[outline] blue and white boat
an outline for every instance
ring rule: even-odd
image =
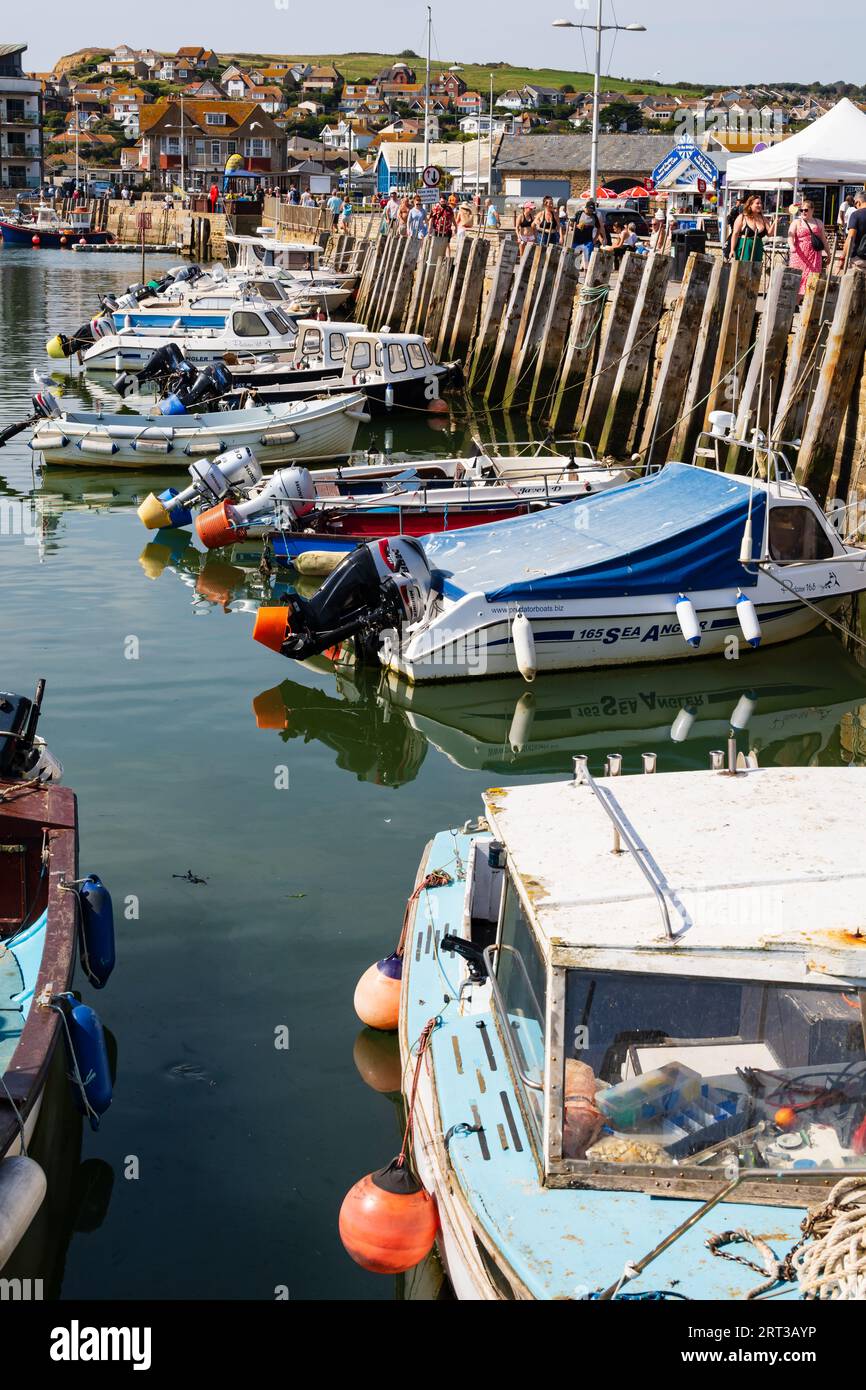
[[[102,333],[83,351],[81,359],[87,370],[120,372],[144,367],[159,348],[175,343],[182,347],[185,357],[196,366],[207,365],[222,360],[227,353],[251,355],[288,352],[296,347],[297,335],[295,320],[278,305],[256,301],[246,304],[241,302],[229,313],[219,314],[220,322],[201,327],[185,327],[178,321],[178,314],[170,311],[163,325],[123,326],[113,332]]]
[[[643,663],[744,650],[796,638],[819,626],[847,596],[866,590],[866,548],[844,544],[809,492],[792,481],[780,455],[772,453],[769,479],[746,477],[676,462],[647,477],[541,513],[414,542],[410,605],[388,605],[390,589],[403,584],[403,559],[383,554],[382,580],[372,583],[375,554],[361,602],[355,585],[352,612],[335,610],[334,596],[348,592],[341,567],[310,604],[296,606],[278,646],[283,655],[308,657],[334,643],[319,644],[319,621],[324,613],[332,632],[338,618],[344,641],[353,620],[364,642],[364,655],[414,683],[520,673],[530,682],[538,671]],[[274,643],[278,625],[269,623],[269,638]],[[344,563],[363,565],[357,552]]]
[[[470,1300],[729,1299],[756,1297],[862,1299],[866,1294],[864,1260],[843,1266],[830,1255],[841,1221],[862,1244],[866,1225],[865,876],[859,858],[866,769],[756,769],[730,746],[707,772],[621,776],[618,754],[598,781],[576,757],[574,780],[489,790],[479,823],[439,832],[425,849],[397,953],[379,965],[390,978],[399,973],[399,1042],[415,1173],[436,1207],[438,1244],[457,1298]],[[827,1202],[831,1221],[804,1238],[800,1222]]]

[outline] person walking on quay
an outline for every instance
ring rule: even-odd
[[[848,229],[843,251],[842,264],[843,270],[849,266],[857,267],[862,270],[866,270],[866,192],[860,191],[855,196],[855,209],[848,221]]]
[[[332,221],[332,231],[337,229],[343,204],[343,199],[337,192],[333,192],[327,201],[327,207],[331,215]]]
[[[798,294],[801,298],[805,292],[811,275],[820,273],[825,259],[830,257],[824,224],[814,216],[814,206],[810,199],[804,199],[797,215],[792,218],[788,232],[789,252],[789,266],[802,272]]]
[[[764,254],[764,240],[770,233],[770,228],[764,216],[762,200],[758,194],[747,198],[742,211],[733,222],[730,241],[730,260],[761,262]]]
[[[429,224],[432,235],[450,240],[454,230],[454,215],[446,194],[443,192],[438,203],[432,208],[429,219]]]
[[[459,205],[456,217],[456,235],[458,244],[462,241],[468,230],[474,227],[475,223],[474,213],[470,203],[466,202]]]
[[[543,198],[542,207],[533,219],[533,225],[538,243],[543,246],[559,243],[559,225],[552,197],[548,195]]]
[[[400,235],[406,236],[408,231],[408,220],[410,209],[410,202],[408,196],[403,196],[400,201],[397,216],[397,230]]]
[[[484,223],[487,230],[498,230],[501,225],[501,220],[498,211],[490,198],[485,200],[485,210]]]
[[[289,205],[295,206],[299,205],[300,199],[299,192],[296,184],[292,183],[290,186],[287,200]]]
[[[407,224],[407,232],[409,237],[419,239],[423,238],[427,235],[428,227],[426,212],[420,194],[416,194],[413,199],[413,203],[408,215]]]
[[[344,231],[348,231],[350,227],[353,210],[350,198],[348,195],[342,200],[341,211],[341,224]]]
[[[398,222],[400,207],[400,203],[396,189],[391,189],[386,203],[384,209],[384,218],[389,232],[396,232],[398,229]]]
[[[595,247],[603,244],[605,237],[601,221],[596,209],[595,199],[589,198],[581,212],[575,214],[573,241],[576,256],[579,252],[583,256],[584,268],[588,267]]]
[[[840,206],[837,221],[837,229],[840,237],[846,236],[850,219],[855,210],[855,203],[853,195],[846,195]]]
[[[535,213],[535,205],[531,201],[525,203],[522,208],[518,208],[515,214],[515,229],[519,246],[519,253],[521,258],[529,245],[534,244],[536,238],[534,221]]]

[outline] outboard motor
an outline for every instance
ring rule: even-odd
[[[59,401],[50,391],[44,390],[34,394],[31,398],[34,409],[34,414],[42,418],[55,418],[62,413]]]
[[[179,493],[171,487],[157,497],[151,492],[138,509],[138,517],[149,530],[187,524],[191,518],[188,509],[191,504],[202,500],[212,505],[233,491],[246,492],[262,479],[261,467],[249,447],[239,447],[216,456],[210,464],[205,460],[192,462],[189,467],[192,484]]]
[[[309,471],[305,467],[293,466],[275,472],[265,487],[247,502],[239,503],[224,499],[217,505],[199,514],[195,522],[195,528],[200,540],[209,550],[244,540],[247,535],[246,523],[258,517],[273,516],[276,525],[285,531],[292,530],[297,522],[314,510],[317,499],[314,481]]]
[[[62,766],[50,753],[36,732],[45,688],[45,680],[39,680],[33,700],[8,693],[0,693],[0,780],[10,781],[36,779],[43,782],[58,781],[62,775]]]
[[[53,359],[66,359],[85,350],[95,342],[97,337],[114,332],[113,320],[109,317],[98,316],[81,325],[71,336],[57,334],[46,343],[46,353]]]
[[[135,375],[140,386],[150,382],[155,382],[163,389],[166,385],[169,378],[180,369],[180,364],[186,360],[179,346],[175,343],[169,343],[157,349],[141,370]]]
[[[367,664],[377,661],[381,634],[421,620],[436,580],[420,542],[409,536],[375,540],[351,553],[309,600],[290,592],[288,607],[260,607],[253,634],[255,640],[285,656],[303,660],[322,653],[346,639],[354,638],[358,663]]]

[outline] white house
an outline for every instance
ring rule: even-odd
[[[484,136],[490,135],[491,118],[488,114],[463,117],[459,122],[459,127],[462,133],[475,136],[480,132]],[[492,131],[494,135],[509,134],[515,133],[513,117],[497,116],[492,117]]]
[[[518,112],[524,110],[528,104],[522,93],[511,88],[496,98],[494,103],[495,107],[501,107],[514,112]]]

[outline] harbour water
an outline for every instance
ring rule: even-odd
[[[236,604],[261,592],[257,576],[179,545],[150,548],[134,508],[155,478],[37,469],[23,433],[0,452],[0,686],[26,693],[40,675],[49,682],[42,730],[79,797],[82,872],[97,870],[113,889],[118,927],[118,968],[99,1010],[118,1043],[116,1097],[98,1135],[85,1134],[80,1158],[113,1170],[110,1198],[95,1221],[68,1210],[69,1241],[54,1291],[67,1298],[196,1298],[389,1299],[401,1290],[351,1264],[337,1237],[337,1215],[344,1192],[358,1176],[384,1164],[399,1145],[400,1117],[394,1100],[367,1085],[360,1070],[387,1087],[382,1052],[363,1037],[351,1006],[356,978],[395,941],[423,846],[435,830],[478,814],[483,787],[566,772],[578,750],[599,770],[608,751],[623,751],[626,771],[638,769],[641,751],[657,751],[660,770],[706,766],[708,749],[723,746],[733,714],[764,765],[861,762],[866,748],[866,673],[828,632],[791,647],[741,657],[539,679],[529,693],[520,680],[395,694],[374,678],[352,683],[326,666],[298,668],[251,641],[252,615]],[[0,385],[0,428],[27,414],[33,369],[46,370],[45,339],[80,324],[96,310],[98,292],[138,278],[137,259],[27,250],[0,254],[0,318],[4,356]],[[475,430],[490,439],[490,426],[457,401],[455,423],[398,418],[374,426],[374,448],[453,454]],[[66,374],[64,400],[93,399],[88,383]],[[81,1202],[81,1184],[68,1184],[68,1205]]]

